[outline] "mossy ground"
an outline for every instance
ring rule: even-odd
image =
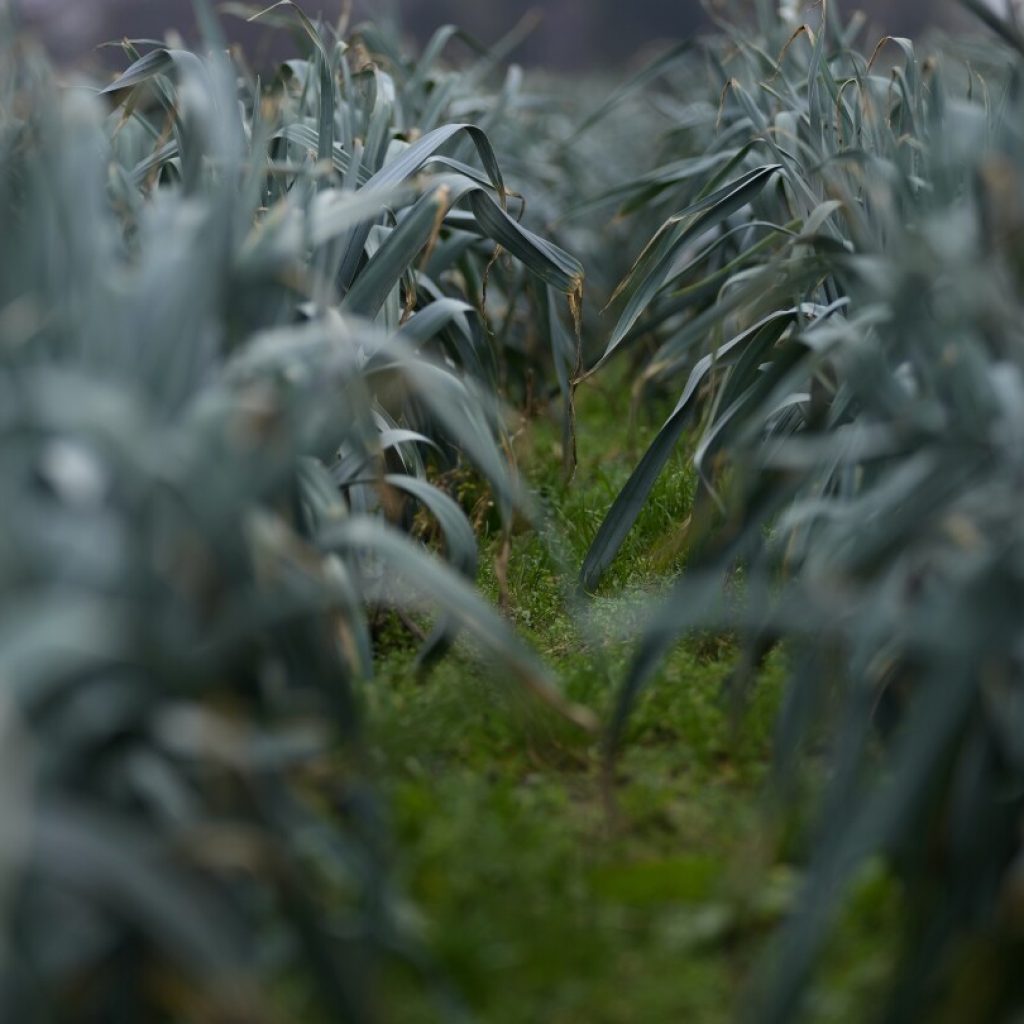
[[[423,681],[413,672],[414,644],[392,634],[368,702],[371,739],[394,819],[400,880],[415,909],[417,927],[439,970],[474,1019],[490,1024],[615,1024],[686,1021],[713,1024],[734,1019],[752,970],[798,885],[798,870],[780,855],[779,833],[763,797],[770,768],[773,721],[784,678],[783,655],[773,654],[746,712],[739,717],[721,695],[735,652],[729,637],[703,637],[681,642],[641,701],[610,785],[598,746],[518,699],[498,674],[458,651]],[[516,446],[522,469],[546,505],[552,539],[525,530],[513,538],[507,577],[508,610],[521,631],[559,675],[569,696],[605,714],[631,654],[622,622],[643,614],[643,602],[627,600],[659,586],[679,559],[678,531],[692,499],[692,478],[683,452],[665,475],[598,599],[591,600],[592,625],[582,630],[569,608],[573,582],[565,567],[575,566],[656,422],[636,422],[631,444],[623,445],[629,396],[587,387],[580,394],[580,464],[571,485],[561,478],[557,425],[540,417],[523,429]],[[818,1021],[862,1021],[891,963],[898,915],[892,883],[881,875],[866,878],[851,903],[811,1014]],[[422,979],[396,970],[385,987],[382,1017],[403,1024],[442,1018]],[[481,583],[497,599],[496,537],[485,548]]]

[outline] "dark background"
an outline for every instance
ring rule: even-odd
[[[661,41],[683,37],[707,24],[699,0],[357,0],[357,14],[378,16],[397,9],[402,24],[412,34],[422,37],[445,22],[453,21],[487,43],[496,41],[532,9],[541,15],[540,24],[513,56],[516,61],[561,70],[622,67],[639,52]],[[191,37],[193,20],[189,0],[14,0],[26,19],[33,23],[55,56],[65,62],[95,62],[97,43],[122,37],[160,37],[172,26]],[[857,6],[869,14],[878,33],[917,34],[930,24],[947,21],[955,4],[952,0],[862,0]],[[256,60],[268,59],[274,44],[268,42],[268,34],[233,18],[223,19],[231,37],[244,40]],[[306,0],[301,4],[308,14],[321,12],[333,20],[340,10],[340,0]],[[108,51],[104,59],[108,65],[120,59],[116,51]],[[852,11],[855,5],[849,1],[842,9]]]

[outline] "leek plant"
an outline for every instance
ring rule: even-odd
[[[207,50],[148,48],[109,87],[60,86],[38,54],[7,27],[0,34],[0,428],[4,523],[0,546],[0,717],[4,734],[0,1015],[9,1020],[183,1020],[372,1019],[376,964],[398,956],[429,973],[388,875],[386,821],[371,786],[359,726],[360,693],[373,672],[372,610],[386,605],[422,611],[436,622],[422,657],[436,658],[462,627],[523,686],[587,726],[589,718],[563,701],[547,671],[473,588],[477,544],[463,508],[438,484],[452,468],[467,467],[487,481],[506,519],[525,502],[501,448],[503,425],[492,369],[500,364],[482,290],[500,248],[527,267],[554,318],[578,309],[583,272],[572,256],[519,224],[486,132],[448,119],[449,106],[423,84],[429,61],[395,77],[289,5],[277,5],[302,28],[310,52],[265,85],[227,57],[216,25],[202,4]],[[429,547],[408,534],[432,519]]]
[[[815,822],[807,831],[804,889],[750,1000],[750,1020],[781,1023],[796,1020],[846,893],[866,863],[880,857],[902,881],[907,905],[904,954],[881,1020],[1007,1021],[1023,997],[1016,962],[1021,946],[1020,887],[1024,768],[1019,738],[1022,679],[1021,411],[1024,407],[1024,348],[1021,338],[1024,38],[1017,24],[975,4],[999,39],[950,44],[925,60],[905,38],[860,45],[861,22],[844,22],[830,2],[807,25],[786,25],[764,4],[761,35],[728,27],[701,51],[718,107],[717,133],[705,153],[685,149],[633,185],[633,201],[662,212],[660,224],[621,286],[606,360],[623,347],[648,347],[637,390],[678,382],[678,403],[604,521],[583,566],[583,585],[597,587],[676,445],[691,437],[701,488],[689,523],[687,568],[645,632],[620,698],[611,742],[619,742],[631,706],[670,645],[689,628],[716,626],[738,630],[744,651],[731,685],[741,697],[768,648],[783,641],[791,680],[778,723],[779,793],[791,795],[802,765],[825,765]]]

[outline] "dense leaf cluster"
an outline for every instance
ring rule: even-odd
[[[1022,938],[1019,897],[1024,768],[1019,737],[1022,684],[1021,418],[1024,401],[1020,208],[1024,192],[1021,90],[1024,50],[1019,26],[973,3],[1005,44],[962,42],[924,60],[907,39],[883,39],[875,49],[860,49],[861,22],[844,23],[831,4],[810,25],[779,25],[765,14],[762,35],[731,29],[705,46],[710,95],[720,95],[714,135],[705,151],[670,146],[669,160],[630,187],[630,202],[661,213],[661,224],[620,288],[620,312],[605,358],[624,345],[646,346],[640,388],[685,381],[676,407],[605,519],[582,567],[586,587],[598,585],[680,439],[695,425],[699,491],[689,525],[688,568],[647,633],[621,694],[615,734],[670,643],[695,626],[737,626],[747,652],[733,684],[742,693],[769,647],[785,640],[792,677],[777,731],[781,786],[791,785],[809,750],[830,750],[803,896],[768,969],[753,1020],[791,1021],[847,891],[867,858],[883,855],[901,875],[910,895],[905,952],[885,1020],[1001,1020],[1023,997],[1014,963]]]
[[[750,1019],[795,1020],[849,886],[866,863],[881,860],[901,880],[910,910],[886,1020],[1003,1020],[1020,1004],[1024,499],[1024,31],[969,0],[1000,41],[950,43],[922,60],[905,39],[862,46],[861,21],[845,22],[830,2],[808,24],[761,1],[757,22],[684,43],[594,104],[583,86],[545,98],[513,69],[491,87],[504,50],[485,52],[452,27],[440,29],[417,59],[377,26],[316,25],[287,0],[260,14],[296,35],[298,58],[264,81],[229,54],[205,5],[201,51],[126,42],[127,71],[106,87],[62,85],[26,42],[0,24],[0,1015],[13,1020],[278,1020],[285,1005],[306,1019],[370,1020],[379,962],[399,958],[434,977],[394,891],[359,715],[362,688],[373,672],[373,618],[394,607],[430,621],[423,666],[444,656],[460,628],[527,690],[582,727],[592,714],[565,701],[550,673],[476,590],[477,526],[509,530],[535,510],[510,464],[503,403],[560,410],[567,471],[574,445],[573,389],[631,358],[636,402],[671,389],[678,402],[605,517],[582,564],[582,590],[600,587],[674,453],[691,442],[698,486],[685,532],[686,566],[640,632],[608,742],[611,754],[668,649],[688,630],[733,630],[743,640],[731,696],[743,697],[780,643],[790,676],[778,723],[780,834],[806,805],[797,798],[811,769],[816,812],[801,837],[803,893],[755,990]],[[610,322],[583,307],[584,265],[610,299]],[[457,41],[477,60],[457,71],[443,55]],[[459,481],[486,492],[472,521]]]
[[[463,625],[532,691],[562,708],[553,680],[473,588],[477,544],[463,508],[439,483],[470,468],[487,480],[506,522],[524,501],[503,456],[496,334],[520,345],[521,304],[537,302],[554,324],[578,305],[583,271],[563,250],[520,225],[485,129],[450,120],[451,84],[433,65],[450,33],[442,33],[419,62],[367,58],[371,35],[349,38],[281,4],[311,50],[265,85],[228,59],[209,17],[205,52],[151,48],[108,88],[60,87],[36,53],[6,28],[0,35],[0,435],[4,520],[0,556],[5,875],[0,1014],[10,1020],[268,1019],[264,988],[299,977],[307,999],[347,1020],[368,1014],[375,958],[388,953],[419,961],[403,936],[385,868],[386,838],[361,753],[357,692],[372,671],[371,612],[382,605],[426,609],[436,622],[421,657],[435,659]],[[407,534],[437,536],[444,560]]]

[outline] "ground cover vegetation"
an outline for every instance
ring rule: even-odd
[[[110,83],[60,79],[0,5],[0,465],[0,656],[3,802],[0,1003],[4,1019],[70,1021],[488,1020],[1012,1021],[1021,1009],[1021,656],[1022,216],[1024,28],[977,3],[978,35],[919,49],[909,39],[874,40],[834,5],[715,7],[717,32],[674,48],[623,84],[529,80],[505,61],[518,36],[489,51],[450,26],[411,56],[390,26],[316,20],[288,0],[263,11],[228,4],[223,17],[259,17],[294,36],[296,59],[259,74],[225,43],[210,7],[198,2],[203,42],[124,41],[125,71]]]

